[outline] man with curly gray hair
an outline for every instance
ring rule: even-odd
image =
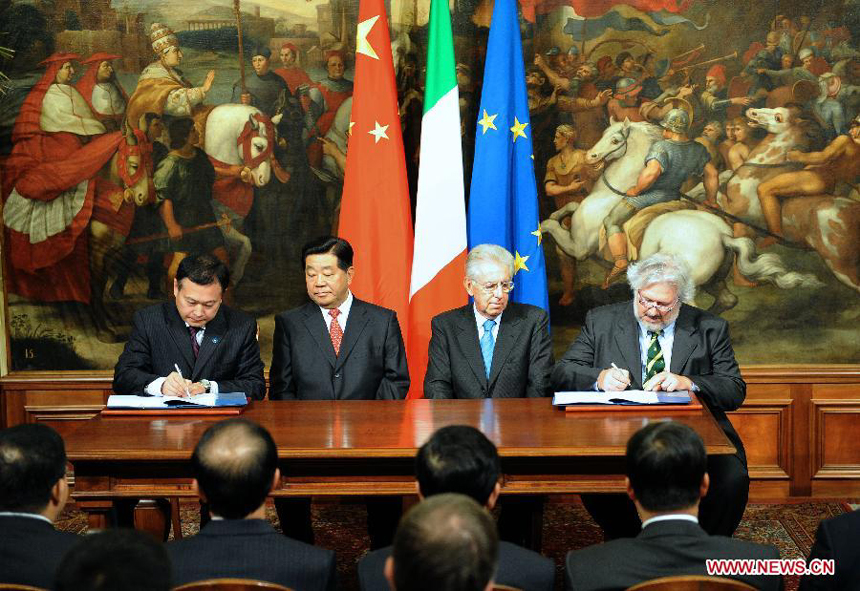
[[[743,443],[725,414],[743,404],[746,390],[731,344],[727,321],[692,306],[695,291],[690,269],[681,258],[657,253],[629,267],[627,274],[633,293],[633,300],[589,310],[579,336],[554,367],[550,381],[555,391],[574,390],[622,391],[628,388],[667,391],[690,390],[709,409],[737,451],[734,455],[710,456],[707,461],[712,487],[701,505],[699,521],[707,533],[731,536],[740,521],[748,498],[749,479]],[[623,495],[583,495],[583,502],[610,538],[635,536],[638,531],[638,518],[631,502]]]

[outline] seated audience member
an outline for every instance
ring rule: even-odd
[[[82,541],[69,552],[58,567],[53,588],[57,591],[167,591],[171,589],[170,562],[163,545],[147,533],[130,529],[109,529],[84,537]]]
[[[707,575],[706,559],[777,559],[780,555],[776,548],[719,536],[709,536],[698,524],[699,501],[708,491],[707,457],[703,442],[695,431],[685,425],[672,421],[649,424],[633,435],[628,443],[626,453],[627,494],[634,503],[642,521],[642,530],[636,538],[619,539],[568,553],[566,563],[568,589],[575,591],[622,590],[642,582],[662,577],[682,575]],[[728,575],[765,591],[775,591],[782,588],[782,577],[776,576]]]
[[[244,578],[262,580],[300,590],[331,590],[335,588],[335,561],[333,552],[290,539],[278,533],[266,520],[265,505],[267,495],[280,479],[275,442],[267,431],[252,421],[238,418],[223,421],[212,426],[203,434],[192,455],[192,465],[195,478],[193,486],[202,500],[208,504],[212,519],[194,536],[169,543],[167,547],[173,566],[173,580],[176,585],[217,577]]]
[[[488,591],[492,589],[494,572],[498,561],[498,539],[495,525],[489,513],[472,499],[463,495],[447,493],[434,496],[416,505],[403,518],[395,536],[392,554],[386,561],[385,574],[393,591]]]
[[[500,492],[500,462],[496,446],[478,430],[470,426],[449,426],[438,430],[419,450],[416,459],[416,473],[419,498],[424,499],[443,493],[456,493],[466,495],[485,507],[489,512],[495,504]],[[496,583],[512,586],[527,591],[552,591],[554,582],[555,570],[553,561],[534,552],[507,542],[499,542],[499,564],[495,579]],[[357,564],[361,591],[387,591],[388,587],[384,575],[384,564],[393,551],[388,547],[370,553]]]
[[[835,573],[831,575],[804,576],[800,582],[799,591],[846,591],[860,589],[860,511],[856,511],[821,521],[808,559],[832,559],[835,563]]]
[[[577,390],[621,391],[628,388],[658,391],[692,390],[711,413],[736,449],[736,454],[710,455],[707,468],[711,484],[708,495],[700,502],[699,523],[708,534],[731,536],[740,522],[748,500],[749,478],[743,443],[725,413],[739,408],[745,399],[746,388],[732,348],[728,324],[725,320],[691,305],[695,290],[690,269],[681,258],[666,254],[655,254],[631,265],[627,273],[633,296],[632,300],[593,309],[588,312],[582,331],[553,369],[552,384],[556,391]],[[623,494],[584,494],[581,500],[609,539],[637,536],[641,526],[632,502]]]
[[[39,424],[27,424],[0,430],[0,582],[48,588],[52,584],[55,571],[62,558],[81,538],[73,534],[54,530],[53,523],[61,512],[69,496],[68,484],[65,478],[66,458],[63,440],[52,428]]]

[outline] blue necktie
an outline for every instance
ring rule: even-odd
[[[483,324],[484,331],[480,341],[480,347],[488,380],[489,378],[495,341],[492,332],[492,330],[496,323],[496,321],[487,319]]]

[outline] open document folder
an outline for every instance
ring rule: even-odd
[[[221,407],[239,407],[247,405],[247,399],[245,394],[241,392],[217,393],[207,393],[188,397],[160,396],[112,395],[107,399],[107,409],[155,409]]]
[[[556,392],[553,397],[553,406],[581,405],[648,405],[691,404],[690,392],[686,390],[673,392],[634,390],[625,390],[615,392],[593,391],[578,391]]]

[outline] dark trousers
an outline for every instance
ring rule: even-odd
[[[544,497],[532,495],[504,495],[499,498],[500,512],[498,522],[499,538],[504,541],[537,551],[541,548],[541,534]]]
[[[708,456],[708,470],[710,485],[707,495],[701,500],[699,510],[699,524],[710,535],[732,536],[740,522],[747,504],[750,482],[747,467],[736,454]],[[585,494],[581,496],[584,505],[594,519],[604,530],[606,540],[637,536],[641,529],[641,523],[633,503],[625,494]]]
[[[396,496],[382,496],[378,497],[366,497],[368,530],[371,551],[377,549],[392,545],[395,532],[402,513],[402,497]],[[314,535],[311,519],[311,498],[274,498],[275,506],[284,535],[309,544],[314,544]]]

